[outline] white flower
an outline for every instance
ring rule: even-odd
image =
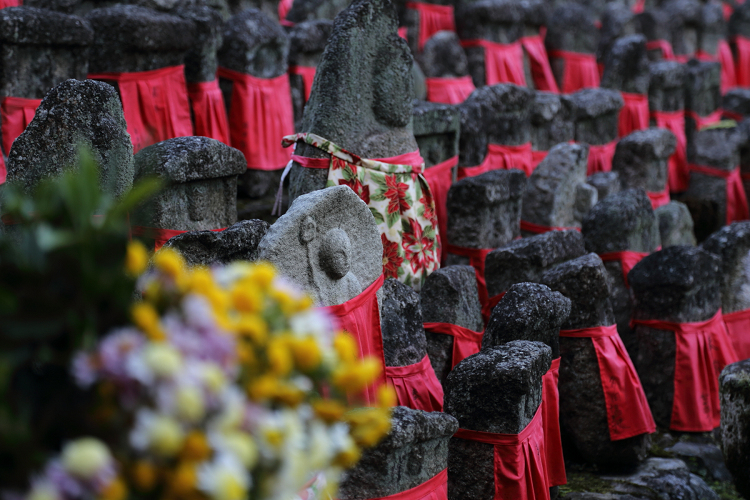
[[[240,431],[230,431],[225,433],[217,432],[212,432],[209,436],[209,441],[213,449],[220,453],[226,453],[234,455],[249,471],[254,468],[258,459],[258,448],[253,438],[247,433]]]
[[[184,438],[184,431],[178,422],[171,417],[159,414],[147,409],[140,409],[136,415],[136,423],[129,436],[131,445],[137,450],[142,451],[149,450],[161,456],[168,457],[176,455],[181,448]]]
[[[333,450],[329,436],[329,431],[326,425],[319,421],[312,422],[308,431],[309,436],[308,451],[307,457],[309,461],[310,468],[314,470],[318,470],[323,468],[328,465],[333,456]]]
[[[330,346],[334,329],[332,319],[330,315],[324,311],[319,309],[308,309],[292,316],[289,320],[289,324],[292,331],[297,337],[313,336],[319,343],[326,347]]]
[[[129,375],[146,386],[151,386],[156,380],[173,377],[179,372],[183,365],[182,355],[172,346],[166,343],[150,343],[141,350],[134,352],[128,356],[126,363],[126,368]]]
[[[61,494],[50,481],[44,480],[34,483],[31,490],[24,499],[26,500],[61,500]]]
[[[99,471],[110,465],[112,458],[106,445],[97,439],[93,438],[82,438],[66,444],[62,452],[61,460],[64,469],[73,476],[83,479],[91,479],[97,475]]]
[[[238,458],[230,454],[224,453],[218,455],[213,461],[202,464],[198,470],[198,489],[214,500],[243,500],[247,497],[251,482],[250,475]]]

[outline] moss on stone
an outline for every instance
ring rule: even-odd
[[[590,472],[568,472],[567,477],[567,484],[560,487],[560,495],[563,496],[569,493],[576,492],[609,493],[613,491],[613,487],[611,483],[603,480]]]
[[[706,482],[712,490],[717,493],[717,494],[721,500],[742,500],[743,498],[737,491],[732,483],[728,482],[720,482],[717,481],[713,482]]]

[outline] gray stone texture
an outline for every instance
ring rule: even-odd
[[[726,92],[723,96],[722,105],[722,109],[741,115],[744,117],[750,115],[750,89],[744,88],[734,88]]]
[[[676,139],[673,133],[665,129],[656,128],[636,131],[623,138],[618,142],[612,162],[612,171],[618,173],[623,189],[637,188],[654,193],[663,191],[667,185],[668,163],[669,157],[674,153],[676,146]]]
[[[310,293],[321,306],[341,304],[361,293],[382,274],[382,242],[374,218],[364,202],[348,186],[335,186],[307,194],[295,200],[287,212],[271,226],[258,246],[258,258],[269,261],[276,266],[280,274],[288,278]]]
[[[694,233],[693,224],[693,220],[689,210],[685,204],[673,200],[669,204],[661,206],[655,210],[655,214],[658,220],[661,243],[663,248],[679,245],[690,245],[695,246],[697,242]]]
[[[735,222],[722,228],[708,237],[700,246],[705,250],[719,256],[721,260],[721,271],[720,276],[722,303],[722,313],[729,313],[750,308],[750,222]]]
[[[288,56],[289,66],[316,67],[319,63],[328,40],[333,29],[333,21],[326,19],[320,19],[296,24],[288,31],[290,42],[289,58]],[[301,75],[290,74],[290,81],[295,123],[300,129],[303,111],[306,100],[303,81]]]
[[[721,449],[717,445],[712,442],[715,433],[712,433],[710,438],[702,438],[706,442],[679,441],[672,446],[664,450],[675,457],[684,460],[691,471],[697,474],[702,474],[706,480],[732,483],[732,476],[725,464]],[[693,438],[697,441],[702,437],[699,433]]]
[[[481,308],[477,291],[476,273],[473,267],[462,265],[454,265],[442,268],[430,274],[424,284],[420,292],[422,320],[426,323],[431,322],[454,324],[480,333],[484,327]],[[439,380],[444,384],[447,376],[452,367],[453,336],[425,331],[428,352],[432,366]]]
[[[719,62],[703,62],[692,59],[685,64],[686,70],[684,87],[685,109],[691,110],[701,116],[706,116],[712,113],[721,106],[722,101],[720,88],[721,68]],[[695,129],[695,121],[687,115],[685,119],[688,144],[690,144],[692,135]]]
[[[415,100],[412,107],[413,127],[413,132],[421,155],[425,161],[425,165],[427,169],[459,154],[459,143],[461,124],[461,116],[457,107],[451,105]]]
[[[549,18],[545,42],[548,54],[552,51],[557,50],[595,54],[598,48],[600,34],[594,23],[595,19],[589,9],[578,3],[570,2],[557,4]],[[562,59],[551,59],[551,67],[559,86],[561,86],[566,64]]]
[[[712,490],[700,476],[691,473],[684,461],[673,458],[651,458],[646,459],[634,472],[620,475],[608,475],[601,478],[611,484],[616,500],[629,500],[645,498],[651,498],[663,500],[719,500],[719,496]]]
[[[301,22],[319,19],[325,19],[334,20],[338,14],[350,5],[348,1],[344,0],[295,0],[291,8],[286,17],[287,20],[296,24]]]
[[[609,89],[599,88],[590,88],[581,90],[570,95],[574,106],[575,128],[575,141],[594,145],[600,145],[608,143],[616,139],[618,135],[619,114],[624,102],[620,92]]]
[[[739,493],[746,498],[750,498],[750,476],[748,472],[750,468],[750,360],[746,360],[731,364],[724,368],[720,376],[721,418],[721,442],[725,462],[734,479],[735,486]]]
[[[517,434],[523,430],[533,418],[541,402],[542,394],[542,377],[550,367],[552,356],[551,349],[542,343],[525,341],[514,341],[503,345],[484,350],[461,361],[449,375],[445,387],[445,412],[457,418],[460,428],[495,433]],[[489,444],[455,438],[450,441],[448,461],[449,478],[448,483],[449,499],[463,499],[490,500],[494,498],[495,490],[493,467],[494,447]]]
[[[727,29],[723,14],[723,9],[720,2],[710,2],[701,6],[700,20],[698,32],[698,50],[702,50],[709,54],[718,55],[718,42],[726,39]]]
[[[698,33],[700,28],[701,4],[698,0],[668,0],[661,3],[660,8],[664,10],[670,22],[671,40],[675,55],[681,55],[692,56],[699,46]]]
[[[420,295],[410,287],[394,279],[386,279],[381,289],[382,299],[380,308],[381,324],[385,362],[386,366],[408,366],[419,362],[427,355],[426,340],[420,306]]]
[[[630,7],[623,3],[615,2],[607,3],[601,17],[600,39],[597,51],[597,59],[606,65],[609,60],[609,54],[615,44],[622,38],[629,37],[637,33],[638,24],[635,15]]]
[[[256,9],[261,11],[267,16],[275,21],[280,21],[279,18],[278,7],[279,3],[273,0],[226,0],[229,5],[229,11],[232,16],[239,14],[248,9]]]
[[[686,76],[686,66],[676,61],[660,61],[649,64],[650,73],[649,94],[649,107],[650,111],[662,111],[669,112],[681,110],[685,109],[685,102],[684,87]]]
[[[740,158],[740,168],[741,174],[750,174],[750,120],[745,119],[737,124],[736,130],[737,134],[736,136],[738,143]],[[741,180],[746,193],[750,193],[750,178]]]
[[[175,236],[166,242],[163,248],[172,248],[180,253],[188,264],[192,266],[203,266],[226,265],[236,261],[257,261],[257,251],[260,241],[267,231],[269,226],[267,222],[259,220],[243,220],[232,225],[222,232],[206,231],[192,231]]]
[[[411,52],[416,55],[421,52],[418,43],[420,36],[420,12],[406,7],[405,2],[399,2],[397,6],[399,13],[400,26],[407,28],[406,37]],[[434,0],[427,3],[435,5],[447,5],[454,6],[457,2],[450,0]]]
[[[440,31],[428,39],[425,43],[423,50],[415,57],[424,73],[425,77],[448,77],[452,78],[465,76],[469,74],[468,60],[457,34],[449,31]]]
[[[592,341],[587,338],[572,338],[560,337],[561,363],[559,381],[560,405],[560,422],[564,446],[573,446],[583,460],[603,466],[621,467],[635,464],[644,459],[651,443],[650,435],[644,434],[621,440],[611,441],[598,361]],[[563,330],[613,325],[615,320],[610,298],[611,291],[609,275],[601,260],[596,254],[591,253],[563,263],[545,272],[540,281],[554,291],[558,291],[571,300],[571,311],[566,321],[560,326]]]
[[[531,124],[531,139],[533,150],[547,151],[557,144],[574,140],[575,128],[573,117],[573,105],[567,96],[553,93],[537,91],[531,104],[530,120]]]
[[[447,465],[450,438],[458,428],[458,421],[451,416],[441,412],[426,412],[399,406],[393,409],[391,420],[391,431],[377,446],[364,450],[361,458],[355,467],[346,471],[343,476],[338,491],[338,499],[343,500],[359,500],[389,496],[415,487],[425,482],[445,469]]]
[[[679,323],[705,321],[711,318],[721,306],[720,279],[720,258],[700,248],[689,246],[673,246],[647,256],[633,268],[628,277],[633,295],[633,319],[654,319]],[[635,330],[638,341],[638,356],[633,360],[637,370],[656,424],[661,427],[668,427],[671,420],[674,393],[675,335],[672,331],[655,329],[637,324]]]
[[[648,94],[650,76],[649,61],[647,54],[645,36],[638,34],[634,34],[619,38],[613,42],[611,46],[604,56],[605,69],[601,81],[601,86],[625,92],[637,94]]]
[[[7,165],[8,171],[7,182],[21,182],[27,190],[32,190],[42,179],[59,175],[66,169],[77,166],[80,146],[90,150],[101,171],[102,188],[116,196],[121,196],[132,187],[134,175],[133,151],[131,139],[127,131],[120,100],[115,89],[107,84],[90,80],[81,81],[70,79],[52,89],[41,103],[34,118],[26,129],[15,141],[8,157]]]
[[[546,271],[560,263],[577,258],[585,254],[584,242],[580,232],[569,229],[569,231],[552,231],[542,234],[513,241],[505,246],[495,249],[487,255],[485,262],[485,276],[488,292],[490,297],[509,290],[513,284],[525,282],[538,282]]]
[[[733,12],[729,19],[727,28],[729,37],[739,35],[747,37],[750,36],[750,5],[735,3],[733,6]]]
[[[222,43],[224,21],[219,11],[206,5],[193,5],[179,8],[176,12],[179,16],[192,21],[195,28],[195,35],[192,46],[185,56],[184,62],[185,66],[185,76],[188,83],[201,82],[209,82],[215,80],[218,66],[217,52]]]
[[[663,9],[655,8],[649,8],[635,16],[639,32],[643,34],[648,41],[665,40],[671,43],[670,20],[667,13]],[[658,61],[663,60],[663,56],[662,51],[658,49],[648,50],[648,56],[651,61]]]
[[[598,172],[587,177],[587,183],[596,189],[598,194],[597,198],[599,202],[610,195],[620,191],[622,187],[619,176],[617,172]]]

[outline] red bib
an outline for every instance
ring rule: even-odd
[[[547,479],[550,487],[563,485],[567,483],[561,438],[559,419],[559,393],[558,388],[560,357],[552,360],[551,366],[547,373],[542,377],[543,390],[542,397],[542,410],[547,467]]]
[[[621,92],[624,102],[624,107],[620,110],[618,130],[619,137],[624,137],[635,131],[649,128],[649,115],[648,96],[643,94],[637,94]]]
[[[547,481],[545,439],[542,418],[542,406],[541,404],[533,419],[520,434],[507,434],[483,432],[458,428],[454,438],[492,444],[494,448],[494,464],[495,500],[521,499],[526,500],[549,500],[549,486]]]
[[[483,332],[476,332],[457,325],[445,323],[423,323],[424,330],[434,333],[449,335],[453,337],[452,361],[451,368],[455,367],[459,362],[468,357],[479,352],[481,347]]]
[[[676,138],[676,148],[668,163],[668,180],[669,190],[673,192],[680,192],[686,190],[688,186],[689,176],[689,172],[687,166],[687,160],[686,149],[687,141],[685,131],[685,114],[684,109],[672,112],[658,111],[652,111],[651,116],[657,127],[666,129],[672,132]]]
[[[629,288],[627,277],[628,274],[633,267],[645,257],[649,255],[649,252],[621,251],[619,252],[612,252],[601,254],[599,256],[603,262],[614,261],[619,261],[621,264],[624,282],[625,286]]]
[[[556,231],[575,230],[580,232],[582,230],[578,227],[561,227],[545,226],[533,223],[527,221],[521,220],[520,223],[520,227],[521,231],[525,232],[529,232],[535,234],[542,234],[551,231]]]
[[[734,41],[737,56],[735,66],[737,82],[738,86],[746,88],[750,88],[750,39],[740,36],[735,36]]]
[[[600,82],[600,78],[595,55],[588,53],[581,53],[559,50],[554,50],[549,53],[551,59],[562,59],[564,62],[564,71],[562,80],[561,91],[564,93],[572,93],[585,88],[592,88],[599,87]]]
[[[458,156],[455,156],[445,161],[424,170],[423,175],[431,189],[435,205],[436,215],[438,223],[438,232],[441,239],[441,262],[445,261],[447,250],[445,243],[447,243],[447,198],[448,192],[452,183],[453,173],[453,168],[458,164]]]
[[[25,129],[34,117],[36,111],[42,100],[13,97],[4,97],[0,103],[0,117],[2,136],[2,146],[6,156],[8,155],[14,141]],[[0,154],[0,184],[4,183],[7,175],[6,165]],[[14,5],[6,5],[9,7]]]
[[[280,0],[278,6],[278,12],[279,20],[282,21],[286,20],[286,17],[293,4],[293,0]]]
[[[192,136],[193,132],[187,88],[184,72],[184,65],[140,72],[90,74],[87,78],[116,82],[120,93],[127,130],[131,137],[135,153],[148,146],[169,139],[186,136]]]
[[[233,82],[230,113],[229,117],[231,145],[241,151],[245,156],[249,169],[258,170],[277,170],[285,167],[291,157],[291,151],[284,148],[281,144],[281,138],[294,133],[293,115],[288,74],[284,74],[274,78],[264,79],[219,67],[218,75]]]
[[[468,257],[470,265],[474,267],[476,276],[479,300],[483,307],[488,303],[488,294],[484,275],[485,267],[485,257],[494,249],[475,249],[455,246],[450,244],[446,244],[448,252],[457,255]]]
[[[288,70],[289,74],[299,75],[302,79],[304,92],[304,98],[306,103],[309,100],[316,71],[316,67],[306,66],[289,66]]]
[[[327,306],[322,308],[338,319],[339,327],[351,334],[358,344],[360,359],[366,356],[373,356],[382,363],[383,372],[379,380],[372,385],[366,388],[363,395],[366,405],[377,405],[377,388],[385,382],[385,366],[382,335],[380,325],[379,309],[376,294],[384,282],[384,276],[382,275],[359,295],[340,305]]]
[[[647,433],[653,433],[656,428],[646,397],[633,364],[618,334],[616,325],[604,326],[560,331],[560,337],[575,338],[591,338],[597,357],[607,413],[610,439],[616,441]]]
[[[13,7],[22,5],[22,0],[0,0],[0,9],[8,7]]]
[[[523,37],[520,41],[527,56],[535,89],[541,91],[559,93],[559,89],[551,69],[548,56],[541,35],[535,35],[533,36]]]
[[[419,26],[418,49],[423,50],[424,45],[429,38],[439,31],[450,31],[455,32],[454,13],[454,9],[452,5],[441,5],[419,2],[406,2],[406,8],[417,11],[419,16]]]
[[[717,43],[717,55],[715,56],[704,51],[698,51],[695,55],[696,59],[703,61],[707,61],[711,62],[715,61],[721,63],[721,90],[722,94],[737,86],[737,79],[735,73],[735,64],[732,52],[727,41],[722,39]]]
[[[750,212],[748,208],[748,203],[742,182],[739,166],[730,171],[701,165],[689,164],[690,171],[714,177],[722,178],[726,180],[726,225],[730,224],[735,221],[745,220],[750,218]]]
[[[651,202],[653,210],[670,203],[671,199],[667,187],[665,187],[663,191],[657,192],[646,192]]]
[[[479,166],[471,167],[458,167],[458,179],[476,176],[494,170],[508,170],[513,168],[523,170],[527,177],[533,172],[532,155],[532,146],[530,142],[524,144],[513,146],[494,144],[489,144],[487,154],[484,160]]]
[[[195,135],[212,138],[229,145],[229,127],[224,100],[217,79],[210,82],[188,83],[187,88],[193,112]]]
[[[386,366],[385,371],[386,380],[395,388],[399,405],[408,407],[417,410],[431,411],[443,411],[443,389],[430,363],[429,357],[426,355],[421,361],[412,365],[396,367]]]
[[[746,359],[750,358],[750,309],[738,311],[731,313],[723,314],[723,318],[731,340],[738,358],[740,360]]]
[[[591,175],[600,172],[607,172],[611,171],[613,158],[618,140],[616,139],[608,143],[601,145],[589,145],[589,150],[587,175]]]
[[[667,40],[663,39],[658,39],[645,42],[647,50],[660,50],[662,54],[662,59],[667,60],[676,60],[671,43]]]
[[[711,125],[717,124],[721,121],[723,110],[720,108],[706,116],[702,116],[692,110],[686,109],[684,112],[686,117],[691,118],[695,123],[695,130],[699,131]]]
[[[445,469],[429,480],[411,489],[396,494],[369,500],[447,500],[447,482],[448,478],[447,469]]]
[[[131,232],[132,236],[148,238],[155,240],[154,251],[158,251],[168,240],[176,236],[189,232],[188,230],[175,230],[158,228],[154,228],[142,226],[131,226]],[[227,228],[222,228],[218,229],[211,229],[211,231],[218,232],[224,231]],[[197,230],[189,230],[192,231],[199,231]]]
[[[523,50],[520,42],[505,44],[480,39],[478,40],[463,40],[461,43],[463,47],[481,47],[484,49],[485,69],[485,77],[486,85],[493,85],[499,83],[512,83],[521,86],[526,86],[525,74],[523,64]]]
[[[550,151],[542,151],[532,150],[532,169],[535,170],[538,165],[545,159],[549,152]]]
[[[431,102],[450,104],[459,104],[465,101],[468,96],[476,89],[471,76],[465,76],[453,78],[433,77],[425,78],[427,96],[427,100]]]
[[[675,362],[674,396],[670,427],[672,430],[688,432],[708,432],[720,425],[720,413],[718,380],[721,371],[726,365],[737,361],[737,357],[728,335],[720,310],[710,319],[702,322],[684,323],[676,323],[657,320],[632,320],[631,325],[641,325],[656,329],[674,331],[676,346]]]

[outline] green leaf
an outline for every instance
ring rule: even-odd
[[[370,210],[376,222],[376,224],[380,224],[384,223],[384,218],[383,216],[378,210],[373,207],[369,207]]]
[[[393,227],[393,226],[399,222],[400,218],[400,214],[396,213],[387,213],[386,216],[386,223],[389,228]]]

